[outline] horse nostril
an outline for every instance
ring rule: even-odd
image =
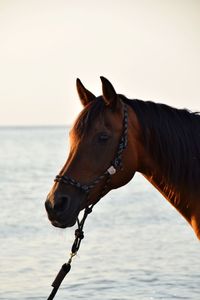
[[[53,209],[58,212],[60,212],[66,210],[69,206],[69,204],[70,200],[68,196],[61,196],[63,197],[59,197],[57,200],[56,198]]]
[[[47,212],[49,213],[52,209],[51,203],[48,199],[47,197],[47,200],[45,202],[45,207]]]

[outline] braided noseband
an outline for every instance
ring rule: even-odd
[[[54,182],[59,182],[73,186],[85,192],[87,196],[86,201],[86,205],[89,196],[89,192],[101,181],[105,178],[105,183],[98,198],[96,202],[89,207],[87,204],[81,221],[77,218],[78,227],[75,231],[75,239],[71,249],[70,257],[67,263],[63,264],[55,279],[53,283],[52,282],[53,289],[47,300],[52,300],[56,294],[57,290],[58,290],[61,283],[68,272],[70,271],[71,267],[72,258],[76,255],[80,247],[81,241],[84,237],[83,227],[87,217],[92,211],[93,206],[105,195],[108,185],[111,179],[111,176],[115,174],[118,170],[118,169],[122,170],[122,151],[126,148],[127,144],[128,117],[128,111],[125,103],[124,105],[123,128],[122,134],[119,142],[115,157],[110,166],[103,174],[99,176],[90,183],[88,184],[82,184],[74,179],[65,175],[61,176],[57,175]]]

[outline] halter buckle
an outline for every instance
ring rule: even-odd
[[[107,170],[107,171],[110,175],[114,175],[116,172],[116,168],[115,170],[114,166],[111,165]]]

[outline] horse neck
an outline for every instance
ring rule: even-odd
[[[137,152],[137,158],[136,171],[142,174],[161,194],[180,212],[189,223],[191,223],[191,212],[188,205],[187,201],[188,199],[188,195],[185,187],[179,188],[174,186],[170,186],[168,182],[163,177],[163,173],[159,166],[159,162],[155,162],[146,148],[141,141],[141,137],[142,133],[140,127],[139,122],[136,115],[133,110],[130,114],[130,129],[131,135],[130,139],[135,142],[131,144],[132,149],[131,153]]]
[[[140,173],[161,193],[177,210],[186,220],[192,227],[200,241],[200,188],[194,189],[188,188],[187,184],[170,184],[169,179],[165,179],[159,161],[155,161],[144,145],[141,138],[142,134],[139,122],[136,114],[131,108],[129,111],[130,120],[129,125],[129,138],[128,136],[129,144],[129,150],[127,156],[129,155],[129,168]]]

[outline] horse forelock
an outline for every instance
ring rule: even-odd
[[[75,122],[73,129],[76,135],[80,138],[89,133],[90,129],[93,128],[93,125],[95,121],[101,117],[104,113],[105,108],[105,104],[101,97],[97,97],[97,98],[86,106],[81,112]]]

